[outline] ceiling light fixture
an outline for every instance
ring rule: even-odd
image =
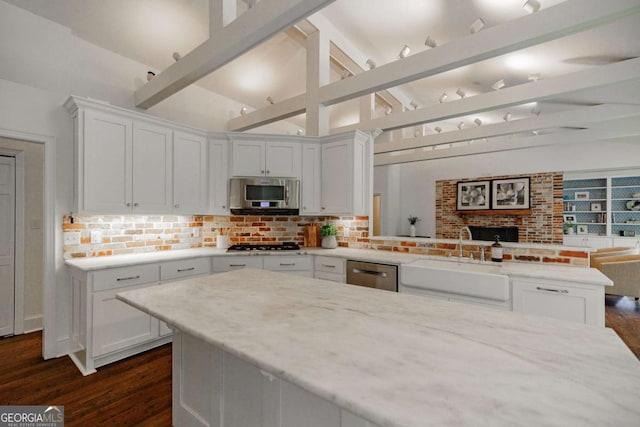
[[[541,79],[541,75],[538,73],[532,73],[528,75],[528,80],[535,82],[536,82]]]
[[[503,120],[506,122],[507,122],[511,119],[512,115],[510,112],[508,112],[503,116]]]
[[[248,110],[248,108],[246,107],[242,107],[240,110],[240,114],[243,115],[247,114]]]
[[[376,68],[376,62],[371,59],[367,59],[366,64],[370,71],[371,70]]]
[[[523,9],[529,13],[534,13],[538,11],[540,9],[541,5],[537,0],[529,0],[523,5]]]
[[[532,133],[532,135],[537,136],[539,133],[539,131],[535,130],[533,130]]]
[[[538,116],[541,114],[541,110],[537,108],[534,107],[531,111],[532,114]]]
[[[431,48],[433,48],[437,47],[437,41],[434,39],[429,35],[425,40],[424,44],[427,46]]]
[[[418,108],[418,106],[416,102],[415,101],[411,101],[410,104],[410,105],[414,110]]]
[[[392,107],[388,107],[385,111],[385,115],[387,115],[388,117],[388,115],[392,114],[393,110],[393,108]]]
[[[272,97],[270,96],[269,95],[266,99],[266,100],[268,103],[273,105],[275,103]]]
[[[464,99],[466,97],[466,93],[460,88],[459,88],[456,90],[456,94],[462,99]]]
[[[503,79],[501,79],[497,81],[492,85],[492,89],[496,90],[497,91],[504,87],[505,85],[505,83]]]
[[[448,97],[447,93],[445,91],[439,98],[439,100],[438,98],[439,103],[444,103]]]
[[[407,57],[410,54],[411,50],[408,45],[404,45],[399,53],[399,59],[403,59]]]
[[[151,81],[155,76],[156,74],[152,71],[148,71],[147,74],[147,81]]]
[[[305,135],[304,134],[304,133],[303,129],[298,129],[297,134],[299,136]]]
[[[485,27],[485,23],[483,19],[479,17],[473,23],[469,28],[470,34],[474,34],[480,31]]]
[[[341,74],[341,79],[345,79],[351,76],[351,75],[350,71],[345,69]]]
[[[478,118],[477,117],[474,121],[474,122],[477,126],[481,126],[482,124],[482,120]]]
[[[464,121],[461,121],[457,126],[458,129],[461,130],[465,127],[465,125]]]
[[[181,57],[180,53],[176,52],[173,52],[172,57],[176,62],[180,60],[181,58]]]
[[[443,130],[439,127],[437,125],[434,129],[437,133],[441,133],[442,131]]]

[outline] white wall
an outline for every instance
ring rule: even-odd
[[[589,170],[614,169],[637,169],[640,175],[640,138],[617,141],[601,141],[589,143],[567,144],[514,151],[509,151],[426,161],[387,166],[379,166],[375,168],[374,192],[383,194],[383,201],[397,193],[399,207],[395,216],[388,216],[386,229],[389,235],[406,234],[408,229],[408,223],[406,219],[409,215],[415,215],[423,219],[417,225],[417,234],[435,237],[435,181],[446,179],[461,179],[475,177],[557,171],[563,172]],[[399,168],[399,178],[396,186],[376,187],[383,182],[382,177],[389,174],[384,169]]]
[[[61,106],[71,94],[93,98],[126,108],[134,109],[134,91],[143,84],[149,67],[89,43],[77,37],[67,28],[39,17],[0,0],[0,128],[55,137],[56,143],[56,185],[55,222],[61,226],[56,229],[56,316],[58,353],[65,353],[70,327],[70,291],[69,280],[62,256],[62,216],[72,211],[73,162],[73,141],[70,117]],[[148,113],[188,125],[211,131],[224,131],[229,118],[240,110],[242,104],[195,86],[191,86],[150,109]],[[266,132],[295,134],[298,128],[284,122],[260,130]]]

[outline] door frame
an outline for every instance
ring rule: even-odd
[[[55,234],[56,214],[55,210],[56,178],[55,158],[56,150],[56,140],[54,136],[43,135],[34,133],[8,129],[0,127],[0,136],[31,142],[44,144],[44,176],[43,225],[43,273],[42,284],[43,288],[42,297],[43,317],[42,321],[43,325],[43,359],[55,358],[59,352],[57,348],[58,335],[57,331],[56,306],[56,269]]]
[[[0,147],[0,154],[14,158],[15,162],[15,186],[14,201],[15,205],[14,226],[14,335],[16,335],[24,333],[24,253],[25,225],[24,221],[25,201],[24,172],[24,151]]]

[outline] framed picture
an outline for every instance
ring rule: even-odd
[[[602,210],[602,204],[599,202],[593,202],[595,203],[591,203],[591,211],[596,212],[601,212]]]
[[[490,207],[490,181],[457,182],[457,210],[488,210]]]
[[[572,214],[563,214],[563,222],[566,223],[575,223],[576,221],[576,216]]]
[[[577,200],[588,200],[589,198],[589,192],[587,191],[578,191],[574,193],[574,199]]]
[[[492,204],[492,209],[530,209],[530,177],[522,177],[524,178],[505,179],[492,181],[492,192],[491,196]]]
[[[576,233],[579,234],[583,235],[588,234],[588,225],[583,224],[579,224],[578,226],[577,224],[577,229]]]

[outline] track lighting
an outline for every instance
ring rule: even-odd
[[[536,82],[541,79],[541,77],[539,73],[532,73],[528,75],[528,80],[535,82]]]
[[[532,135],[537,136],[539,133],[539,131],[535,130],[533,130],[532,133]]]
[[[464,99],[466,97],[466,93],[460,88],[459,88],[456,90],[456,94],[462,99]]]
[[[437,41],[434,39],[429,35],[426,39],[424,45],[433,48],[437,47]]]
[[[441,133],[442,131],[443,130],[439,127],[437,125],[434,129],[437,133]]]
[[[240,114],[243,115],[247,114],[248,110],[247,107],[242,107],[240,111]]]
[[[461,121],[457,126],[458,129],[461,130],[465,127],[465,125],[464,121]]]
[[[266,99],[266,100],[268,103],[273,105],[275,103],[272,97],[270,96],[269,95]]]
[[[507,122],[511,119],[512,115],[510,112],[508,112],[503,116],[503,120],[506,122]]]
[[[297,134],[299,136],[305,135],[304,134],[304,133],[303,129],[298,129]]]
[[[477,118],[474,121],[474,122],[477,126],[481,126],[482,124],[482,123],[481,119]]]
[[[351,74],[350,71],[345,69],[341,74],[341,79],[345,79],[349,77],[350,77]]]
[[[414,110],[418,108],[418,106],[416,102],[415,101],[411,101],[410,104],[410,105]]]
[[[439,103],[444,103],[448,97],[447,93],[445,91],[439,98],[439,100],[438,98]]]
[[[538,116],[541,114],[541,110],[537,108],[534,107],[531,111],[531,114]]]
[[[180,60],[181,58],[181,57],[180,53],[176,52],[173,52],[172,57],[176,62]]]
[[[469,28],[470,34],[474,34],[480,31],[485,27],[485,23],[483,19],[481,18],[477,18]]]
[[[385,111],[385,115],[387,115],[388,117],[388,115],[392,114],[393,110],[393,108],[392,107],[388,107]]]
[[[505,83],[503,79],[497,81],[492,85],[492,89],[496,90],[496,91],[500,89],[505,86]]]
[[[411,49],[406,45],[405,44],[399,53],[399,59],[403,59],[407,57],[411,51]]]
[[[540,9],[541,5],[537,0],[529,0],[523,5],[523,9],[529,13],[534,13],[538,11]]]
[[[366,64],[370,70],[375,69],[376,67],[376,62],[371,59],[367,59]]]
[[[155,76],[156,74],[152,71],[148,71],[147,74],[147,81],[151,81]]]

